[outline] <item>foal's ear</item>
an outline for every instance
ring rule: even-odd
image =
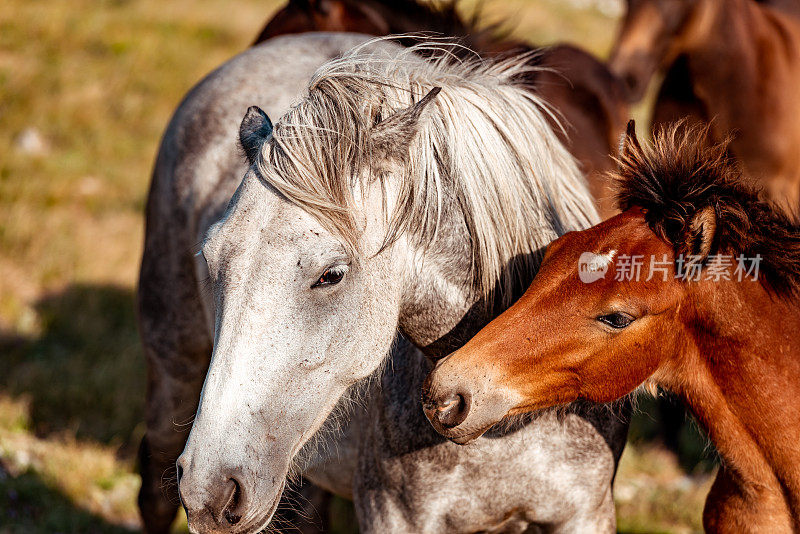
[[[239,141],[250,164],[254,164],[258,155],[262,145],[272,133],[273,129],[273,125],[265,112],[257,106],[251,106],[248,109],[241,123],[239,131]]]
[[[688,221],[677,244],[677,250],[678,254],[682,254],[685,259],[694,263],[705,261],[711,252],[717,227],[717,219],[714,207],[709,205],[695,212]]]
[[[376,124],[372,130],[372,139],[374,148],[383,156],[390,158],[401,160],[407,156],[409,146],[416,136],[422,121],[430,104],[441,91],[441,87],[434,87],[427,95],[411,106],[400,111]]]
[[[620,158],[624,159],[629,157],[634,154],[641,153],[641,146],[636,135],[635,124],[635,120],[631,119],[627,122],[626,132],[620,137],[619,154]]]

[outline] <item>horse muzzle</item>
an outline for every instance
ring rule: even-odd
[[[500,421],[513,406],[499,391],[488,391],[488,384],[466,377],[447,362],[449,357],[442,360],[425,380],[422,390],[422,403],[424,413],[436,431],[448,439],[459,444],[465,444],[478,438],[496,423]]]
[[[274,488],[257,488],[256,484],[245,476],[241,469],[228,467],[206,468],[191,461],[184,452],[177,461],[178,493],[182,504],[186,512],[190,532],[198,534],[227,534],[247,532],[254,532],[265,526],[274,513],[282,493],[285,476],[271,477],[272,481],[280,480],[280,484],[273,484]],[[271,503],[270,509],[260,510],[259,503]],[[264,493],[272,493],[272,498],[266,497]]]

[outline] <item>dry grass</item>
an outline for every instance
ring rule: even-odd
[[[6,0],[0,15],[0,534],[50,532],[127,532],[137,527],[133,452],[142,433],[141,416],[144,369],[136,334],[133,297],[142,239],[142,215],[149,174],[161,132],[182,95],[208,71],[247,46],[277,5],[276,0],[199,1],[111,0],[60,2]],[[632,531],[659,529],[674,531],[698,529],[699,507],[706,486],[687,478],[667,453],[635,448],[626,452],[618,481],[619,494],[634,496],[620,501],[620,527]],[[512,17],[516,35],[543,43],[561,40],[577,42],[602,55],[609,49],[614,21],[594,8],[575,8],[582,0],[489,1],[484,4],[488,20]]]
[[[66,510],[71,521],[86,521],[87,526],[92,524],[91,516],[108,523],[111,531],[120,530],[111,528],[112,524],[134,528],[137,524],[137,513],[131,497],[138,484],[137,478],[108,448],[94,442],[78,441],[67,432],[50,440],[37,439],[30,431],[29,404],[24,397],[13,401],[4,398],[0,402],[0,411],[5,415],[16,414],[9,427],[0,427],[0,451],[8,487],[0,499],[6,498],[7,525],[17,519],[16,528],[25,527],[25,531],[35,530],[55,520],[52,527],[58,528],[61,517]],[[54,515],[51,510],[39,509],[35,500],[40,497],[38,489],[46,493],[49,501],[55,502],[59,513]]]
[[[615,498],[617,505],[618,526],[619,532],[634,533],[649,533],[660,532],[681,533],[702,532],[702,507],[714,477],[708,473],[688,474],[678,463],[674,454],[660,447],[651,445],[629,445],[623,454],[615,486]]]

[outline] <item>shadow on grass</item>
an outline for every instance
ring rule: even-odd
[[[628,437],[629,443],[658,443],[676,454],[680,466],[687,474],[710,473],[718,463],[717,453],[713,445],[689,412],[685,409],[678,398],[669,392],[660,391],[658,399],[642,394],[637,399],[637,406],[632,419]]]
[[[107,534],[128,534],[134,531],[107,523],[105,520],[75,506],[68,498],[46,484],[34,473],[29,471],[13,478],[0,463],[0,534],[51,534],[56,533]]]
[[[35,305],[41,327],[41,336],[31,339],[0,333],[0,352],[3,356],[4,373],[0,373],[0,391],[15,397],[26,397],[31,404],[31,430],[40,436],[66,431],[80,439],[89,439],[105,444],[117,445],[126,453],[133,453],[140,437],[145,384],[145,368],[140,348],[134,310],[134,295],[131,290],[118,287],[74,284],[59,293],[47,295]]]

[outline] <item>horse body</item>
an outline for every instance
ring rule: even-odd
[[[800,426],[796,421],[800,347],[795,334],[800,325],[800,310],[794,298],[800,282],[800,242],[797,224],[762,200],[725,158],[725,146],[708,147],[695,140],[704,133],[692,128],[680,141],[673,131],[656,139],[654,151],[642,150],[631,130],[623,152],[619,199],[625,212],[586,231],[570,234],[552,243],[534,283],[523,298],[458,351],[441,360],[425,384],[426,412],[436,428],[461,442],[475,437],[501,413],[527,412],[581,399],[608,403],[629,394],[643,384],[656,384],[676,392],[707,430],[723,460],[705,506],[703,523],[708,532],[793,532],[800,526]],[[620,273],[620,265],[639,257],[640,275]],[[486,383],[491,383],[495,404],[490,410],[478,398],[487,396]],[[457,411],[446,401],[454,395],[472,400]],[[592,279],[579,269],[588,254],[595,268]],[[754,265],[760,265],[760,278],[753,274]]]
[[[631,7],[609,63],[612,70],[629,82],[634,99],[641,96],[649,79],[659,66],[666,68],[666,75],[657,97],[652,122],[655,129],[687,117],[693,122],[710,123],[715,139],[721,141],[732,135],[731,151],[750,175],[762,182],[771,198],[793,209],[800,200],[800,157],[794,148],[800,140],[800,127],[793,119],[800,111],[800,97],[791,89],[800,83],[800,18],[780,5],[774,6],[749,0],[705,1],[699,2],[676,2],[668,8],[656,1],[640,3]]]
[[[615,520],[610,486],[627,427],[611,413],[574,411],[561,417],[544,417],[479,441],[471,448],[458,447],[436,435],[422,418],[417,397],[430,358],[453,349],[492,317],[463,276],[474,268],[470,234],[455,191],[443,186],[436,246],[396,272],[400,252],[362,258],[358,268],[390,277],[368,291],[361,306],[329,309],[339,321],[361,309],[372,310],[374,331],[365,330],[339,343],[360,343],[357,349],[329,342],[328,349],[349,358],[349,371],[335,377],[327,373],[333,364],[312,350],[299,366],[310,374],[304,379],[258,372],[259,361],[273,358],[243,343],[256,343],[268,330],[245,315],[248,310],[263,310],[287,331],[299,329],[310,305],[294,303],[287,288],[279,304],[265,308],[258,290],[247,290],[247,302],[233,305],[235,292],[213,298],[205,288],[210,274],[202,257],[192,256],[209,227],[222,217],[225,235],[237,227],[247,238],[245,250],[259,250],[258,236],[270,236],[259,266],[278,269],[315,268],[316,255],[291,257],[292,248],[320,236],[338,250],[329,230],[252,171],[241,181],[248,168],[234,141],[237,121],[248,104],[259,103],[276,117],[286,110],[319,65],[367,39],[356,35],[311,34],[271,40],[238,56],[210,75],[186,97],[166,132],[157,161],[148,206],[148,225],[139,294],[141,328],[149,365],[148,431],[141,450],[143,481],[140,503],[148,532],[166,531],[176,508],[161,497],[159,480],[182,448],[208,366],[214,332],[216,352],[236,353],[238,359],[257,358],[244,372],[237,361],[211,365],[192,436],[178,476],[193,529],[213,531],[262,527],[277,502],[289,462],[322,486],[355,499],[361,528],[366,532],[520,530],[534,524],[548,530],[613,530]],[[567,229],[588,225],[595,215],[568,155],[552,139],[574,182],[561,192],[568,208],[545,208],[552,199],[528,201],[540,215],[521,217],[537,228],[537,248]],[[216,480],[213,469],[231,467],[237,463],[245,468],[229,472],[232,480],[241,480],[239,508],[259,512],[202,517],[195,504],[213,500],[230,487],[201,487]],[[225,257],[223,265],[241,266],[238,254],[227,256],[238,241],[212,237],[203,250],[210,257]],[[337,415],[353,387],[366,391],[363,409],[354,408],[339,434],[326,431],[343,419]],[[260,380],[252,395],[245,390],[207,401],[212,392],[233,380]],[[538,248],[505,268],[530,279]],[[278,279],[254,278],[249,283],[273,292],[295,278],[281,275]],[[379,373],[386,351],[395,343],[387,364],[398,372]],[[305,394],[313,397],[299,413],[293,407]],[[247,434],[251,410],[261,426]],[[382,387],[362,385],[368,376],[376,376]],[[515,292],[506,288],[502,293],[505,307]],[[411,342],[393,340],[398,327]],[[492,463],[500,458],[508,468],[501,472]],[[369,224],[382,229],[382,220],[373,216]],[[327,322],[318,315],[306,328]],[[216,438],[223,440],[211,448],[203,444]],[[286,334],[270,343],[288,343]],[[240,182],[226,215],[226,204]],[[379,45],[387,50],[399,50],[391,44]],[[443,481],[453,489],[440,492]],[[304,341],[325,348],[308,336]],[[238,323],[236,330],[219,326]],[[270,487],[259,489],[253,479]],[[327,309],[319,302],[310,309]],[[555,230],[543,230],[557,221]]]
[[[556,44],[542,49],[534,64],[544,69],[535,73],[530,80],[530,87],[556,111],[565,131],[560,137],[575,158],[579,161],[584,172],[591,192],[596,201],[601,218],[605,219],[617,212],[606,174],[615,168],[612,157],[617,153],[619,140],[629,116],[622,84],[606,65],[584,50],[567,44]]]

